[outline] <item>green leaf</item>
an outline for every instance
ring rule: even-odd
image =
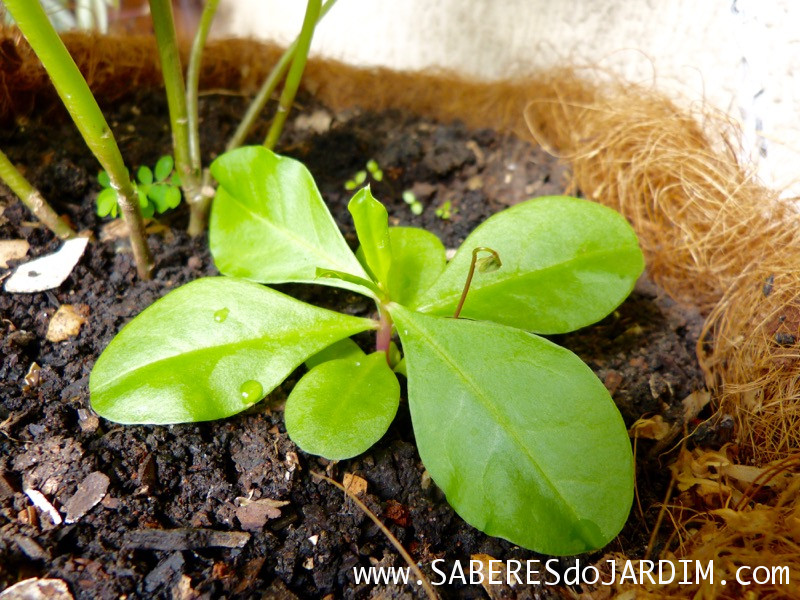
[[[141,207],[142,218],[153,218],[155,210],[155,205],[147,201],[144,206]],[[141,196],[140,199],[141,201]]]
[[[116,216],[117,208],[117,192],[112,188],[104,188],[98,195],[96,201],[97,208],[96,212],[99,217],[104,217],[113,213],[114,218]]]
[[[149,187],[147,191],[147,197],[155,206],[158,213],[162,213],[170,208],[168,204],[167,197],[169,190],[173,189],[166,185],[162,184],[156,184]]]
[[[209,228],[209,245],[217,267],[224,274],[266,283],[298,282],[321,283],[365,293],[364,288],[336,279],[316,280],[316,268],[336,270],[367,278],[366,274],[341,235],[325,205],[308,170],[298,161],[277,155],[262,146],[240,148],[219,157],[211,165],[211,172],[220,184],[212,209]]]
[[[165,424],[219,419],[241,412],[272,390],[306,359],[336,341],[376,326],[373,321],[348,316],[314,307],[257,284],[232,278],[217,277],[196,280],[171,292],[138,315],[114,338],[98,359],[92,371],[89,383],[92,407],[102,416],[115,422]]]
[[[491,247],[499,253],[503,266],[493,273],[475,273],[461,316],[476,319],[486,319],[541,333],[563,333],[594,323],[608,314],[626,298],[643,268],[643,259],[635,233],[622,216],[610,209],[589,201],[566,197],[543,197],[518,204],[489,218],[468,236],[440,278],[413,306],[419,311],[440,315],[452,315],[463,290],[474,248],[480,246]]]
[[[411,227],[393,227],[389,229],[392,258],[388,289],[390,298],[400,304],[409,305],[436,282],[446,265],[446,253],[443,245],[437,236],[423,229]]]
[[[531,333],[494,323],[429,316],[392,304],[389,309],[397,326],[405,353],[409,403],[416,440],[424,466],[460,516],[483,532],[544,554],[569,555],[601,548],[616,536],[627,519],[633,496],[633,463],[630,443],[623,420],[602,383],[580,359],[567,350]]]
[[[348,209],[353,218],[357,234],[366,263],[375,280],[385,288],[388,284],[392,255],[388,225],[388,214],[385,207],[372,196],[369,185],[360,190],[353,196],[348,205]]]
[[[152,184],[153,180],[153,172],[149,167],[145,166],[141,166],[137,172],[137,179],[139,183],[147,185]]]
[[[305,365],[308,369],[312,369],[318,365],[328,361],[346,358],[355,358],[367,356],[359,346],[350,338],[346,338],[336,342],[312,356],[305,361]]]
[[[165,201],[168,208],[176,208],[180,204],[181,198],[181,193],[179,188],[170,186],[167,190]]]
[[[107,172],[104,170],[98,174],[97,180],[100,185],[104,188],[110,188],[110,178]]]
[[[174,162],[172,156],[167,155],[160,157],[155,166],[155,177],[157,181],[161,182],[166,180],[171,173],[174,167]]]
[[[316,273],[320,283],[327,279],[333,279],[352,284],[354,288],[359,288],[365,290],[362,292],[377,299],[385,297],[385,293],[370,279],[367,279],[343,272],[335,270],[317,268]]]
[[[286,430],[292,440],[305,452],[321,456],[331,460],[340,460],[350,458],[366,451],[385,434],[397,411],[400,395],[400,388],[396,377],[386,362],[386,355],[380,351],[366,356],[346,358],[325,362],[313,368],[297,383],[286,402],[285,413]]]
[[[147,197],[155,206],[158,213],[163,213],[170,209],[178,206],[181,199],[181,194],[179,189],[166,184],[153,184],[147,191]]]

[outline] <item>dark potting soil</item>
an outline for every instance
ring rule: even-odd
[[[377,445],[361,457],[336,464],[302,453],[285,435],[281,406],[297,375],[248,412],[220,422],[169,426],[119,426],[96,417],[90,409],[87,378],[98,355],[125,323],[166,292],[198,277],[217,274],[203,238],[191,239],[185,234],[186,212],[182,208],[151,225],[150,243],[158,265],[153,281],[138,281],[124,240],[93,241],[71,276],[56,290],[32,294],[0,294],[2,343],[0,373],[0,590],[28,576],[64,579],[76,598],[226,598],[417,597],[418,587],[355,585],[353,566],[405,565],[379,529],[337,489],[310,476],[315,470],[339,478],[353,473],[367,482],[364,500],[426,571],[434,558],[465,561],[478,552],[499,559],[544,558],[468,527],[454,512],[426,474],[416,451],[407,405],[402,403],[395,423]],[[421,226],[437,233],[451,249],[490,214],[529,197],[564,192],[565,169],[539,149],[488,130],[473,131],[401,113],[370,114],[356,111],[333,116],[322,107],[300,106],[284,136],[281,151],[305,161],[350,243],[355,243],[343,184],[373,158],[383,167],[384,181],[373,183],[373,193],[387,204],[392,224]],[[645,281],[619,309],[599,324],[555,339],[579,354],[608,386],[628,425],[643,415],[662,414],[669,423],[680,423],[680,400],[704,385],[693,354],[701,322],[697,313],[677,307]],[[50,115],[45,122],[26,122],[0,134],[0,145],[77,229],[91,231],[99,240],[105,223],[93,213],[97,167],[70,122]],[[151,165],[171,148],[162,95],[144,94],[108,112],[128,165]],[[669,478],[657,456],[648,457],[649,442],[638,443],[638,491],[643,514],[635,506],[622,535],[605,549],[641,558]],[[3,188],[0,239],[25,238],[34,256],[54,251],[60,244]],[[242,98],[206,96],[202,104],[202,132],[207,162],[220,150],[243,110]],[[346,292],[313,286],[283,286],[306,301],[356,314],[370,314],[371,302]],[[89,316],[77,336],[56,344],[45,340],[49,319],[62,303],[81,307]],[[515,587],[492,592],[506,598],[560,597],[563,589]],[[31,489],[42,493],[68,521],[57,525],[25,495]],[[455,584],[436,589],[444,597],[477,598],[486,594],[480,586]],[[400,195],[411,188],[425,209],[415,216]],[[33,382],[24,380],[34,362],[42,369]],[[575,563],[567,558],[558,560],[558,570]],[[436,216],[449,203],[449,217]],[[582,558],[584,565],[602,554]]]

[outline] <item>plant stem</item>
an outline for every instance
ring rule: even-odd
[[[385,353],[388,363],[390,359],[389,353],[391,341],[393,325],[392,319],[389,313],[382,305],[379,309],[380,314],[379,327],[376,333],[376,351]]]
[[[200,173],[202,169],[201,149],[200,145],[198,100],[200,68],[202,61],[202,55],[211,25],[220,0],[207,0],[203,10],[198,28],[192,45],[187,73],[186,90],[186,99],[188,118],[189,159],[193,173]],[[214,194],[214,189],[210,184],[210,177],[207,172],[202,175],[202,182],[199,187],[199,195],[190,203],[191,211],[188,231],[194,238],[205,230],[210,202]]]
[[[259,90],[227,144],[226,151],[230,151],[242,145],[253,126],[258,116],[263,109],[266,103],[285,74],[293,58],[297,45],[296,40],[282,55]]]
[[[207,0],[203,10],[198,28],[192,44],[187,72],[186,91],[186,101],[188,117],[188,133],[190,161],[193,169],[198,172],[202,169],[200,148],[198,98],[200,68],[202,61],[202,55],[211,25],[220,0]]]
[[[296,94],[305,66],[313,34],[320,14],[321,0],[308,0],[306,11],[301,31],[298,37],[293,60],[286,78],[274,119],[266,137],[264,144],[268,149],[273,149],[278,140]]]
[[[63,220],[59,216],[39,192],[27,180],[22,174],[10,161],[4,153],[0,150],[0,178],[20,199],[27,208],[46,226],[57,236],[62,239],[66,239],[76,236],[75,231]]]
[[[477,247],[473,249],[471,262],[464,288],[458,304],[454,313],[453,318],[458,318],[465,302],[473,278],[477,260],[478,253],[481,251],[491,253],[499,267],[501,263],[499,255],[495,250],[485,247]]]
[[[250,104],[238,127],[226,146],[226,151],[230,151],[241,146],[252,129],[257,118],[288,69],[294,57],[298,45],[299,37],[285,50]],[[328,0],[323,6],[317,20],[317,25],[335,4],[337,0]]]
[[[113,188],[117,191],[119,204],[130,231],[130,239],[138,274],[143,279],[150,279],[153,262],[147,243],[137,195],[121,155],[119,148],[107,123],[85,80],[48,18],[40,3],[32,0],[4,0],[4,4],[42,63],[64,104],[90,149],[108,174]]]
[[[166,91],[173,142],[173,149],[176,169],[181,180],[181,187],[191,212],[190,221],[191,234],[195,235],[204,229],[207,208],[203,210],[204,201],[198,150],[197,164],[192,159],[192,152],[190,148],[190,117],[187,106],[188,91],[184,81],[178,45],[171,0],[149,0],[155,34]],[[213,11],[208,20],[212,17]]]

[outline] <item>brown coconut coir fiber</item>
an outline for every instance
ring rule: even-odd
[[[689,110],[675,105],[654,90],[608,80],[600,85],[579,69],[558,69],[516,81],[480,83],[445,74],[399,73],[383,69],[358,69],[330,61],[310,60],[303,85],[334,110],[359,106],[371,110],[403,108],[441,120],[459,119],[472,127],[489,127],[537,141],[570,165],[574,189],[625,214],[639,234],[651,277],[675,299],[701,307],[708,316],[697,353],[720,416],[729,414],[737,423],[735,442],[719,450],[681,450],[670,458],[674,495],[666,500],[661,534],[672,532],[667,544],[651,548],[651,559],[715,561],[714,583],[662,586],[648,584],[591,590],[591,598],[617,596],[664,598],[741,598],[747,590],[734,583],[738,566],[787,566],[795,586],[800,579],[800,277],[800,213],[757,182],[751,169],[739,159],[736,127],[727,117],[704,108]],[[162,85],[154,43],[148,36],[115,38],[70,33],[63,38],[102,103],[114,102],[135,87]],[[55,95],[31,50],[9,29],[0,39],[0,121],[18,118],[52,105]],[[204,56],[202,89],[253,94],[282,50],[272,45],[239,40],[211,42]],[[790,586],[758,585],[758,597],[786,598]]]

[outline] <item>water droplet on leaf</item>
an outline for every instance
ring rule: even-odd
[[[214,314],[214,320],[219,323],[224,322],[228,316],[230,311],[227,307],[217,310]]]
[[[247,380],[241,385],[239,389],[243,403],[247,405],[252,404],[260,400],[263,394],[263,387],[258,381],[252,380]]]
[[[355,365],[357,366],[361,366],[361,363],[360,362],[356,362]]]

